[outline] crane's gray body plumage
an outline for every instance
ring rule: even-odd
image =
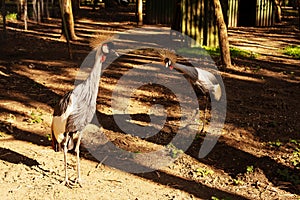
[[[212,96],[215,100],[219,101],[221,97],[221,88],[217,79],[214,74],[208,71],[200,69],[200,68],[191,67],[177,63],[173,64],[175,65],[172,65],[175,69],[185,74],[190,78],[192,83],[198,87],[204,94],[209,94],[210,91],[212,95]]]
[[[99,55],[88,78],[85,81],[78,85],[71,91],[65,94],[63,97],[55,107],[54,110],[52,128],[53,133],[56,140],[56,144],[54,144],[54,150],[57,151],[61,149],[61,143],[65,138],[65,134],[70,134],[70,142],[67,149],[72,149],[73,133],[80,131],[82,131],[85,126],[91,122],[95,113],[96,107],[96,100],[98,92],[98,88],[100,79],[100,74],[102,66],[102,62],[99,60],[101,56]]]
[[[76,182],[80,184],[80,167],[79,150],[80,142],[82,135],[82,131],[92,120],[94,116],[96,109],[96,99],[97,99],[100,76],[102,68],[102,63],[105,61],[106,57],[105,55],[111,51],[113,47],[113,43],[106,43],[101,46],[96,52],[95,57],[95,62],[93,67],[87,79],[78,85],[71,91],[65,94],[56,106],[55,105],[52,123],[52,146],[56,152],[57,151],[61,150],[61,143],[64,147],[65,179],[64,181],[67,186],[71,186],[68,179],[67,168],[67,150],[73,149],[74,145],[73,138],[75,133],[78,133],[78,139],[76,145],[75,150],[77,157],[77,177]]]

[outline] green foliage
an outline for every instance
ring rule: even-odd
[[[291,161],[291,163],[296,169],[300,169],[300,142],[299,140],[291,139],[290,142],[291,143],[295,145]]]
[[[258,73],[261,68],[260,66],[257,66],[252,70],[254,73]]]
[[[254,168],[251,164],[251,166],[247,166],[246,170],[248,174],[249,173],[253,173],[254,172]]]
[[[202,56],[201,55],[207,56],[205,55],[211,55],[210,49],[209,51],[208,48],[210,47],[202,47],[204,48],[198,47],[195,47],[191,48],[182,48],[177,50],[177,53],[182,54],[194,55],[198,56],[196,55],[200,56],[198,55]],[[215,56],[221,55],[219,54]],[[212,53],[214,52],[213,50]]]
[[[275,147],[279,148],[282,144],[283,143],[279,141],[279,139],[275,141],[269,141],[267,144],[271,147]]]
[[[238,57],[247,58],[254,59],[258,57],[259,55],[251,51],[244,50],[234,47],[230,47],[230,52],[232,57]]]
[[[300,141],[294,139],[290,139],[290,143],[292,143],[300,147]]]
[[[287,55],[291,56],[295,58],[300,59],[300,47],[299,45],[297,46],[292,45],[294,46],[289,46],[285,48],[284,47],[283,53]]]
[[[9,13],[6,15],[6,19],[9,20],[17,20],[17,13]]]
[[[210,47],[204,46],[201,48],[197,47],[191,48],[182,48],[177,51],[180,54],[198,55],[210,55],[215,57],[219,57],[220,55],[220,48],[218,47]],[[231,57],[236,58],[245,58],[254,59],[258,57],[259,55],[251,51],[244,50],[234,47],[230,47],[230,51]]]
[[[7,12],[6,16],[6,20],[12,20],[10,21],[17,20],[17,13],[11,13]],[[0,17],[0,22],[2,25],[3,18],[1,14]]]
[[[298,169],[300,169],[300,148],[296,148],[294,152],[293,153],[293,157],[291,161],[293,166],[294,166]]]
[[[166,147],[169,151],[170,155],[172,158],[176,158],[181,154],[184,152],[180,149],[179,149],[171,143],[169,143]]]
[[[198,176],[205,177],[205,176],[214,174],[214,171],[212,170],[207,169],[203,168],[199,167],[201,168],[197,168],[195,171]]]
[[[31,124],[40,123],[41,123],[45,120],[42,118],[43,114],[41,111],[41,110],[38,109],[34,111],[31,111],[30,116],[30,118],[26,120]]]
[[[243,185],[244,183],[242,180],[238,179],[233,179],[233,184],[237,186],[238,185]]]
[[[47,134],[46,136],[48,141],[49,141],[53,140],[51,138],[51,134]]]

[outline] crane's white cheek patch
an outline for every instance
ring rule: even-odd
[[[102,47],[102,52],[108,54],[109,53],[109,49],[107,45],[104,44]]]
[[[53,120],[52,126],[55,137],[58,143],[61,143],[64,138],[64,135],[66,124],[67,119],[64,119],[64,116],[55,116],[54,115]]]

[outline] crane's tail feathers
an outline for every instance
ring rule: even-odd
[[[215,100],[219,101],[222,95],[222,92],[221,87],[218,83],[217,85],[215,85],[212,93],[213,93]]]

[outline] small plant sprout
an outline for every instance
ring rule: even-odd
[[[46,136],[48,141],[49,141],[53,140],[51,138],[51,134],[47,134]]]
[[[251,164],[251,166],[247,166],[246,170],[248,174],[249,173],[253,173],[254,172],[254,168]]]
[[[234,179],[232,180],[234,185],[238,186],[239,185],[243,185],[244,183],[242,180],[238,179]]]
[[[42,118],[43,114],[42,111],[39,109],[37,109],[30,112],[30,117],[31,118],[27,119],[27,123],[28,121],[30,125],[31,124],[41,123],[45,120]]]
[[[199,169],[198,167],[195,171],[197,175],[201,177],[205,177],[205,176],[214,174],[214,171],[212,170],[199,167]]]
[[[290,161],[293,166],[297,169],[300,169],[300,142],[299,140],[291,139],[290,138],[290,143],[293,144],[293,152],[292,157]]]
[[[278,139],[275,141],[271,142],[271,141],[267,143],[270,147],[274,147],[279,148],[282,144],[283,143],[279,141],[279,139]]]
[[[170,155],[172,158],[176,158],[181,154],[184,152],[180,149],[179,149],[171,143],[166,146],[166,147],[169,151]]]
[[[255,73],[260,72],[258,71],[262,68],[260,66],[256,66],[253,71]]]

